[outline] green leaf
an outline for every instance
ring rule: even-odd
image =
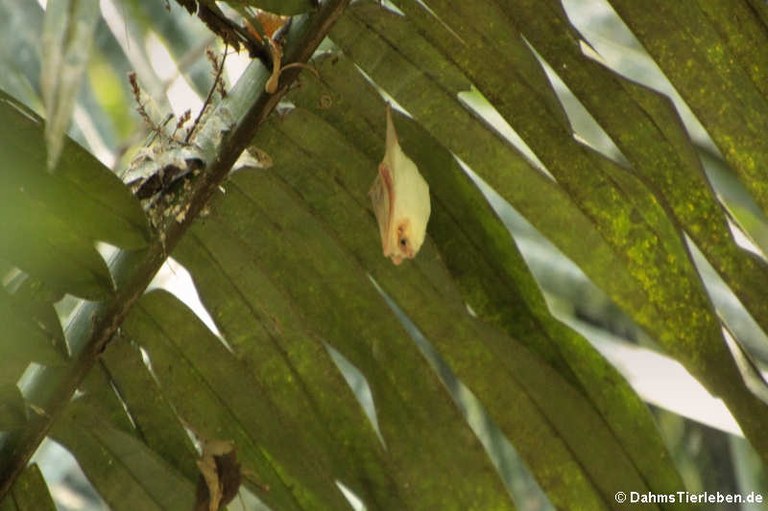
[[[0,256],[54,288],[87,298],[96,299],[102,298],[112,291],[112,281],[106,266],[92,244],[100,239],[125,248],[138,248],[146,244],[149,237],[147,221],[139,204],[122,183],[88,153],[74,143],[67,143],[62,154],[58,170],[53,176],[45,171],[42,128],[36,116],[5,95],[0,95],[0,137],[4,142],[0,147],[3,168],[0,172],[0,212],[5,221],[0,224]]]
[[[455,291],[438,290],[425,277],[438,273],[427,247],[414,263],[418,268],[394,268],[381,255],[365,197],[375,160],[366,162],[342,137],[305,112],[297,109],[283,117],[282,121],[264,127],[255,142],[272,156],[276,163],[272,171],[290,183],[311,209],[355,255],[361,258],[374,276],[436,346],[460,378],[477,396],[526,460],[553,502],[595,509],[610,508],[613,494],[620,488],[643,487],[645,476],[639,473],[606,421],[581,392],[579,385],[568,384],[548,365],[517,342],[473,322]],[[271,211],[291,200],[278,183],[261,173],[259,184],[251,187],[259,190],[266,210]],[[643,407],[635,397],[634,410],[658,446],[645,462],[647,471],[655,470],[651,463],[664,462],[666,455]],[[284,226],[286,233],[312,222],[309,216],[296,213],[301,207],[297,201],[291,208],[295,223]],[[603,363],[598,363],[600,384],[604,385],[606,379],[621,379]],[[658,478],[667,489],[675,482],[664,479],[676,476],[670,466]],[[626,393],[613,398],[613,406],[625,410]],[[527,336],[545,333],[520,328],[517,333]],[[435,168],[433,176],[444,178],[445,169],[444,165]],[[587,354],[573,364],[585,364],[589,359]],[[441,317],[450,310],[450,326]],[[580,375],[590,376],[587,369],[581,368]],[[313,249],[314,257],[322,257],[322,252]],[[619,475],[616,471],[617,464],[624,464]],[[280,132],[270,130],[274,125]]]
[[[580,45],[580,36],[573,27],[563,30],[568,21],[564,11],[556,6],[541,10],[541,3],[519,2],[514,10],[516,26],[564,80],[616,143],[637,174],[648,180],[654,190],[670,207],[681,226],[703,252],[764,330],[768,331],[768,290],[752,284],[768,278],[768,268],[763,260],[738,246],[732,236],[723,207],[718,201],[705,175],[699,158],[671,101],[659,93],[628,80],[583,54]],[[703,2],[707,8],[729,8],[738,12],[744,5],[738,2]],[[723,23],[730,19],[727,13],[721,13]],[[743,13],[733,12],[733,16],[744,18]],[[761,72],[753,65],[750,70]]]
[[[23,471],[13,486],[9,495],[0,502],[0,511],[55,511],[56,507],[50,495],[46,484],[37,464],[31,464]]]
[[[663,1],[644,2],[642,8],[635,2],[623,0],[610,0],[611,5],[624,20],[696,115],[733,169],[737,172],[764,211],[768,211],[768,184],[764,178],[763,170],[768,166],[768,140],[765,136],[765,120],[768,116],[768,88],[765,81],[766,69],[754,63],[764,61],[768,52],[768,40],[763,22],[758,13],[761,8],[754,9],[743,2],[703,1],[671,4]]]
[[[408,509],[397,486],[398,472],[390,463],[376,432],[330,357],[322,338],[304,326],[295,307],[268,276],[253,264],[253,253],[235,238],[216,231],[215,236],[189,236],[174,250],[174,255],[192,274],[201,299],[227,341],[238,357],[243,360],[280,411],[301,427],[302,433],[325,452],[337,478],[373,509]],[[398,482],[405,487],[408,481]]]
[[[537,353],[592,401],[650,485],[661,493],[673,492],[682,485],[646,407],[613,368],[582,338],[552,318],[537,286],[506,229],[493,213],[480,192],[447,151],[414,122],[396,121],[398,135],[406,153],[415,161],[430,184],[433,197],[433,211],[429,231],[453,277],[460,286],[467,302],[479,317],[503,328]],[[355,97],[348,96],[346,108],[319,108],[311,99],[307,88],[298,89],[290,98],[297,103],[314,107],[317,114],[329,121],[354,145],[371,151],[371,168],[382,152],[382,134],[384,130],[384,104],[369,85]],[[278,143],[285,144],[285,139],[313,141],[318,135],[301,134],[305,130],[322,133],[326,130],[316,125],[317,121],[296,110],[297,119],[279,124],[285,135]],[[301,144],[306,151],[316,148],[332,147],[339,134],[330,134],[315,142]],[[314,149],[313,158],[331,167],[334,158],[348,161],[348,157]],[[367,125],[374,129],[359,130],[360,125]],[[354,77],[346,77],[348,82],[354,81]]]
[[[602,285],[633,302],[642,302],[644,298],[637,288],[626,283],[632,279],[622,263],[611,250],[591,221],[556,183],[533,165],[500,135],[462,105],[457,96],[461,92],[469,90],[469,81],[462,77],[463,83],[455,77],[464,75],[395,15],[362,3],[359,9],[351,8],[335,27],[331,35],[353,61],[341,58],[318,59],[326,89],[316,89],[319,101],[343,108],[348,96],[359,94],[361,78],[348,82],[355,65],[359,65],[416,118],[422,126],[465,162],[530,221],[535,227],[578,264],[585,268],[600,268],[592,276]],[[441,61],[430,74],[422,72],[421,64],[405,57],[406,49],[431,61]],[[391,42],[352,15],[363,16],[366,12],[387,26],[378,28],[379,32],[388,34]],[[399,78],[399,73],[409,76],[407,80]]]
[[[53,306],[53,302],[59,301],[63,296],[40,282],[19,273],[7,289],[13,289],[13,295],[7,295],[4,291],[0,291],[0,309],[5,309],[6,314],[14,316],[6,321],[5,325],[17,325],[11,328],[12,334],[7,337],[0,352],[5,353],[1,358],[6,366],[0,373],[0,381],[16,382],[30,361],[45,365],[61,365],[68,359],[68,350],[58,314]],[[8,369],[14,365],[16,369]]]
[[[122,248],[135,249],[145,246],[150,238],[148,223],[140,205],[128,189],[114,174],[80,146],[69,140],[65,143],[56,173],[52,175],[45,171],[45,159],[41,150],[44,144],[41,121],[35,114],[5,94],[0,91],[0,134],[4,142],[0,148],[4,168],[0,174],[0,182],[5,187],[23,188],[33,199],[42,203],[54,214],[66,219],[77,232],[94,240],[104,241]]]
[[[587,218],[588,225],[579,224],[555,233],[541,229],[592,276],[623,306],[632,309],[644,308],[645,321],[659,320],[667,303],[652,295],[657,291],[647,289],[658,273],[683,273],[674,278],[689,287],[696,284],[696,277],[679,238],[657,202],[640,182],[610,161],[575,143],[571,135],[562,129],[562,122],[548,114],[548,104],[539,100],[533,86],[515,71],[503,79],[492,72],[481,75],[476,55],[467,50],[454,57],[462,64],[474,57],[474,65],[467,68],[468,74],[496,96],[504,97],[502,114],[510,113],[511,104],[518,105],[514,116],[507,117],[558,180],[559,185]],[[438,138],[443,139],[434,127],[439,121],[433,110],[415,97],[421,88],[452,90],[451,81],[443,79],[440,74],[422,71],[416,58],[431,49],[431,59],[447,66],[453,65],[416,32],[416,28],[402,18],[367,3],[361,3],[347,11],[345,18],[336,26],[332,34],[338,44],[370,75],[379,82]],[[548,212],[526,210],[532,196],[542,205],[551,206],[548,195],[538,195],[539,190],[527,188],[513,175],[504,176],[505,186],[496,175],[487,173],[487,165],[474,169],[538,227],[542,219],[565,213],[550,207]],[[610,267],[616,272],[607,279],[604,265],[592,253],[584,258],[585,235],[599,234],[590,250],[606,249],[614,253],[609,258]],[[408,82],[390,80],[395,68],[406,68],[416,75]],[[529,196],[521,200],[507,191],[514,180]],[[654,258],[667,258],[680,262],[668,269],[656,266]],[[699,298],[703,296],[700,286],[690,294]],[[485,140],[491,134],[485,129]]]
[[[121,431],[134,435],[141,439],[141,432],[133,422],[127,411],[126,406],[110,378],[108,373],[103,364],[98,364],[87,375],[78,390],[83,394],[77,397],[83,404],[98,410],[100,416]]]
[[[27,276],[25,276],[13,292],[14,299],[27,311],[58,338],[63,339],[63,332],[56,310],[53,308],[53,304],[61,300],[65,294],[50,288],[43,283]]]
[[[4,188],[0,189],[0,216],[5,219],[0,225],[0,256],[14,263],[21,269],[45,282],[51,286],[81,297],[95,300],[102,299],[111,293],[113,286],[108,268],[94,247],[93,242],[78,235],[64,219],[53,214],[44,206],[30,197],[24,189]]]
[[[0,383],[0,431],[6,431],[22,427],[27,423],[26,406],[24,400],[18,388],[15,383]]]
[[[281,509],[338,509],[346,505],[328,470],[323,467],[323,460],[313,456],[313,449],[302,441],[298,429],[281,415],[246,369],[208,329],[191,312],[167,292],[155,291],[144,296],[125,324],[127,335],[136,340],[148,351],[153,370],[160,381],[161,387],[185,422],[200,439],[234,441],[245,471],[254,474],[257,497]]]
[[[222,239],[217,233],[234,237],[253,254],[253,261],[284,290],[310,327],[362,372],[370,386],[383,439],[400,481],[407,482],[402,487],[406,501],[417,509],[507,509],[512,507],[499,479],[477,439],[449,400],[447,393],[416,347],[370,282],[355,256],[337,243],[327,230],[307,213],[294,194],[282,187],[266,186],[268,175],[256,172],[240,172],[228,185],[225,200],[215,201],[210,215],[194,228],[199,237]],[[364,230],[374,245],[378,236],[374,230]]]
[[[47,3],[44,19],[42,41],[42,53],[43,57],[41,82],[46,115],[45,137],[47,150],[47,169],[53,171],[56,167],[67,137],[66,133],[68,129],[81,83],[88,61],[96,27],[101,17],[98,0],[52,0]]]
[[[43,123],[4,95],[0,100],[0,173],[0,323],[9,329],[0,347],[0,427],[10,428],[0,436],[1,510],[17,508],[10,488],[47,432],[69,406],[57,428],[113,507],[129,509],[190,508],[198,472],[191,440],[233,440],[248,489],[276,510],[348,509],[337,484],[342,483],[364,501],[367,509],[508,509],[532,505],[509,472],[533,474],[554,508],[617,509],[616,490],[667,494],[684,489],[643,403],[585,340],[554,319],[512,239],[487,202],[509,211],[476,175],[533,223],[558,248],[523,245],[549,300],[615,327],[616,304],[598,316],[555,281],[562,271],[539,257],[553,255],[603,300],[614,300],[631,318],[622,318],[643,341],[655,339],[728,403],[764,460],[768,458],[767,409],[747,388],[766,389],[758,372],[738,374],[719,330],[747,313],[709,270],[708,260],[758,323],[766,327],[765,262],[736,245],[728,221],[738,221],[753,239],[767,231],[766,215],[708,171],[714,193],[670,99],[618,75],[593,58],[558,0],[481,0],[474,2],[394,0],[354,2],[316,62],[318,74],[288,68],[281,84],[301,73],[300,88],[264,95],[265,67],[256,61],[198,133],[208,168],[191,180],[187,219],[168,222],[146,252],[148,231],[143,213],[124,186],[66,141],[58,172],[45,172]],[[675,7],[653,0],[649,13],[623,0],[613,1],[677,83],[756,195],[768,190],[759,180],[764,151],[768,7],[763,0],[695,0]],[[103,23],[96,33],[99,61],[90,71],[101,93],[125,85],[126,64],[147,71],[146,94],[164,96],[165,86],[152,70],[141,42],[153,33],[178,62],[181,75],[205,93],[211,77],[200,54],[208,37],[201,22],[160,2],[126,1],[109,40]],[[418,258],[395,268],[383,255],[367,193],[384,149],[384,105],[381,95],[412,116],[394,114],[401,143],[429,181],[433,205],[428,238]],[[7,64],[0,85],[37,109],[43,9],[35,2],[0,1],[0,62]],[[212,332],[179,301],[160,291],[143,296],[151,276],[170,253],[188,268],[218,331]],[[310,37],[287,39],[285,61],[305,60],[347,3],[319,2],[324,16],[297,16],[289,32]],[[119,148],[85,86],[79,97],[94,139]],[[581,142],[581,125],[591,115],[620,152],[599,154]],[[248,169],[223,183],[233,161],[259,127],[252,148],[268,169]],[[46,363],[23,388],[34,408],[29,420],[15,381],[32,359]],[[56,307],[62,317],[77,305],[65,337],[52,304],[67,292],[98,299],[112,292],[114,275],[118,290],[105,300],[86,303],[71,295]],[[101,239],[121,248],[107,270],[93,246]],[[684,461],[680,466],[692,491],[718,484],[710,473],[691,478]],[[75,151],[70,173],[89,167],[101,173],[72,180],[62,173],[68,150]],[[133,114],[130,103],[109,92],[97,95],[126,117]],[[79,0],[49,0],[48,36],[54,32],[52,13]],[[751,321],[734,329],[745,343],[760,330]],[[372,397],[354,388],[349,368],[359,370]],[[231,0],[236,11],[277,2]],[[214,6],[214,0],[178,0],[180,5]],[[702,277],[720,314],[717,318],[700,281]],[[521,457],[504,458],[510,439]],[[64,38],[76,34],[73,24],[62,21]],[[572,91],[587,109],[577,116]],[[756,472],[733,457],[737,472]],[[584,270],[576,273],[557,248]],[[720,174],[735,174],[720,160]],[[660,503],[650,509],[687,507]],[[279,116],[266,117],[279,102]]]
[[[76,458],[83,471],[105,501],[116,511],[129,510],[165,511],[170,510],[188,511],[194,504],[195,484],[182,476],[135,437],[116,428],[103,418],[96,409],[85,401],[76,400],[69,404],[64,417],[56,423],[52,432],[52,437],[67,447]]]
[[[111,339],[117,335],[125,318],[146,288],[172,248],[176,245],[190,223],[169,220],[162,230],[167,236],[155,239],[147,251],[119,250],[111,260],[120,289],[103,302],[80,302],[68,325],[67,341],[77,359],[65,369],[43,367],[33,374],[25,388],[28,399],[38,406],[36,419],[28,427],[4,437],[0,462],[0,494],[5,496],[14,480],[26,465],[39,443],[62,413],[80,385],[89,369],[93,367]],[[220,113],[228,111],[241,120],[229,125],[224,137],[220,131],[210,135],[218,127],[215,122],[198,140],[213,158],[201,179],[193,180],[190,193],[181,198],[179,206],[188,206],[188,221],[196,216],[230,171],[235,160],[255,131],[258,124],[252,120],[266,117],[276,104],[279,96],[266,94],[263,85],[270,75],[258,61],[246,70],[244,81],[248,83],[262,83],[257,87],[240,86],[228,98]],[[349,0],[330,0],[325,2],[314,16],[301,17],[291,24],[285,45],[286,59],[306,61],[323,38],[333,20],[339,15]],[[333,481],[330,485],[338,495],[338,501],[346,505],[346,501]],[[289,83],[287,74],[281,94]],[[328,478],[317,473],[316,478]]]
[[[572,134],[563,130],[559,118],[549,115],[549,106],[527,80],[513,70],[502,78],[478,63],[476,56],[454,43],[445,53],[455,59],[481,88],[504,94],[502,113],[553,174],[559,184],[592,224],[553,232],[541,228],[599,285],[642,326],[650,331],[663,346],[678,359],[716,395],[723,398],[756,449],[768,459],[768,437],[762,424],[768,423],[768,408],[741,383],[738,370],[724,343],[720,326],[676,224],[667,216],[665,206],[646,184],[610,160],[574,140]],[[365,72],[410,110],[431,132],[441,122],[434,107],[423,100],[425,88],[450,90],[453,79],[443,80],[441,76],[420,67],[418,59],[432,47],[404,18],[362,2],[349,9],[331,33],[335,42],[359,64]],[[527,190],[529,197],[519,201],[507,192],[512,184],[510,175],[502,186],[496,174],[486,174],[487,166],[474,169],[539,228],[541,216],[530,216],[527,207],[534,196],[543,204],[549,199],[533,190]],[[584,247],[594,249],[604,245],[613,255],[610,261],[611,270],[593,254],[583,254]],[[580,236],[600,233],[594,246]],[[432,59],[442,59],[433,47]],[[553,209],[544,216],[560,213]],[[399,77],[408,72],[408,81]]]
[[[109,345],[103,356],[103,366],[110,379],[111,384],[119,396],[124,407],[130,416],[131,422],[140,433],[144,443],[190,480],[196,480],[198,470],[193,461],[197,454],[186,431],[159,387],[157,382],[143,361],[139,350],[124,339],[119,339]]]
[[[51,331],[42,324],[22,306],[16,298],[0,288],[0,323],[5,328],[0,344],[0,381],[15,382],[29,363],[33,361],[46,365],[60,365],[65,363],[67,357],[62,345],[63,338],[58,336],[56,331]]]
[[[620,442],[622,454],[629,459],[653,491],[660,493],[672,493],[682,486],[682,481],[675,468],[646,406],[613,367],[582,337],[557,321],[550,315],[540,291],[506,229],[485,201],[481,193],[460,168],[451,155],[414,123],[399,123],[398,130],[405,151],[414,159],[431,184],[438,204],[432,223],[431,235],[440,249],[442,256],[471,308],[481,319],[500,327],[540,356],[587,399],[616,439]]]

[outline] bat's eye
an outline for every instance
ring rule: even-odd
[[[407,238],[401,238],[399,244],[400,242],[400,246],[404,249],[407,248],[408,242]]]

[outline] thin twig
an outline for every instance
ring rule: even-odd
[[[188,144],[200,123],[200,120],[211,103],[213,96],[217,89],[218,82],[222,79],[222,75],[227,55],[228,45],[225,43],[223,55],[218,69],[214,78],[214,82],[209,91],[205,101],[196,118],[188,132],[184,142]]]

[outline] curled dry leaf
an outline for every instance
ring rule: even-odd
[[[196,463],[200,471],[196,493],[196,501],[194,511],[218,511],[231,502],[238,493],[242,478],[241,468],[237,458],[234,443],[230,441],[217,440],[205,441],[202,456]]]
[[[252,37],[261,43],[268,51],[270,58],[272,69],[271,75],[265,85],[265,91],[271,94],[275,93],[278,87],[279,77],[283,69],[282,62],[282,46],[280,40],[280,35],[290,21],[289,17],[276,15],[262,10],[256,9],[256,14],[245,18],[245,27]]]
[[[387,105],[387,126],[385,155],[378,168],[378,173],[369,192],[372,202],[375,215],[378,222],[384,256],[390,258],[394,264],[399,265],[404,258],[413,259],[420,249],[425,239],[427,225],[431,210],[428,185],[415,164],[401,149],[392,120],[391,106]]]
[[[274,94],[277,90],[279,82],[279,78],[281,73],[284,68],[282,66],[282,49],[279,43],[276,42],[271,39],[268,39],[268,44],[272,60],[272,71],[270,76],[265,85],[265,90],[267,93]]]

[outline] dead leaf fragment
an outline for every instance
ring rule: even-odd
[[[230,441],[212,440],[204,443],[202,458],[196,461],[200,472],[196,493],[196,502],[194,511],[218,511],[231,502],[238,493],[242,478],[241,468],[237,458],[234,443]]]

